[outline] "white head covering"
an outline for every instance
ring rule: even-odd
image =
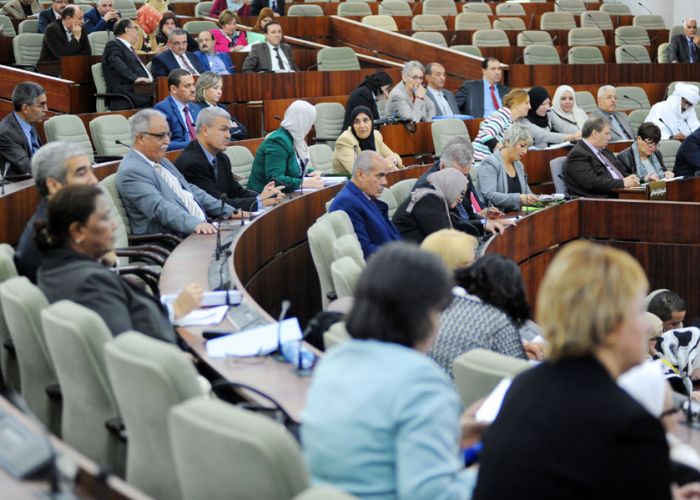
[[[562,118],[570,122],[575,123],[580,130],[587,119],[587,115],[585,111],[577,106],[576,102],[575,91],[571,86],[565,85],[561,85],[556,90],[552,102],[552,111]],[[570,92],[574,101],[572,110],[570,113],[566,113],[561,106],[561,97],[566,92]]]
[[[308,147],[305,141],[305,137],[309,132],[314,124],[316,116],[316,108],[308,102],[301,100],[296,100],[286,109],[283,121],[281,123],[281,127],[287,130],[293,138],[294,148],[301,161],[306,163],[309,158]]]
[[[618,379],[618,384],[650,413],[657,418],[660,417],[663,411],[666,386],[666,382],[661,364],[657,361],[647,361],[623,373]]]
[[[684,98],[694,106],[700,102],[700,92],[697,86],[695,85],[682,82],[678,82],[675,87],[672,96],[679,96]]]

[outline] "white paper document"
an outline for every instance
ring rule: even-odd
[[[489,395],[481,406],[477,411],[475,418],[478,422],[487,423],[492,423],[500,410],[505,395],[511,384],[511,380],[507,378],[504,378]]]
[[[269,354],[277,349],[278,328],[280,323],[276,322],[267,325],[246,330],[208,341],[206,345],[208,356],[221,358],[228,356],[252,356]],[[281,323],[280,337],[282,343],[301,339],[302,332],[297,318],[288,318]]]
[[[177,321],[177,326],[202,326],[219,324],[222,321],[228,310],[229,306],[225,305],[221,306],[197,309],[188,314]]]

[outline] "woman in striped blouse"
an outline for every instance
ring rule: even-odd
[[[503,136],[506,130],[518,119],[527,115],[530,108],[530,102],[528,93],[524,90],[520,89],[514,89],[507,94],[503,99],[503,106],[490,116],[482,121],[480,125],[478,134],[476,138],[473,142],[474,152],[474,161],[475,167],[481,161],[495,151],[501,149]]]

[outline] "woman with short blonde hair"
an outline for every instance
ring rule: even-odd
[[[476,255],[476,249],[478,245],[478,241],[475,237],[454,229],[444,229],[433,233],[425,238],[421,244],[421,248],[440,257],[451,272],[458,268],[466,267],[474,262]]]
[[[501,149],[504,134],[513,124],[517,120],[527,115],[530,108],[530,100],[529,95],[525,90],[519,89],[512,89],[503,99],[503,106],[487,118],[482,121],[479,126],[479,131],[473,143],[474,153],[474,162],[475,166],[484,159],[494,152]]]
[[[238,15],[233,11],[226,9],[219,16],[217,22],[217,29],[212,29],[211,32],[215,42],[214,51],[218,53],[224,52],[227,53],[242,50],[248,43],[245,32],[241,32],[237,31],[237,25],[239,21]]]

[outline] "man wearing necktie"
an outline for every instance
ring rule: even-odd
[[[450,117],[460,113],[458,104],[453,94],[449,90],[445,89],[446,74],[444,66],[438,63],[429,63],[425,68],[425,78],[428,84],[427,89],[427,95],[435,104],[437,115]]]
[[[0,173],[5,173],[5,164],[9,162],[8,177],[31,174],[31,158],[41,146],[41,142],[35,128],[36,124],[43,121],[47,108],[47,96],[42,86],[32,82],[21,82],[13,89],[12,96],[13,111],[0,121]]]
[[[697,35],[697,20],[692,18],[684,20],[683,24],[684,34],[675,35],[671,38],[670,45],[668,50],[669,54],[669,61],[673,63],[697,63],[700,59],[700,36]]]
[[[194,102],[195,96],[195,90],[194,77],[185,69],[175,69],[168,76],[168,86],[170,93],[168,97],[156,104],[154,108],[166,116],[171,133],[171,138],[168,150],[184,149],[191,141],[196,139],[195,123],[200,107]]]
[[[202,73],[203,69],[199,60],[195,54],[191,52],[187,52],[187,32],[179,28],[174,28],[169,32],[167,45],[168,49],[154,57],[152,61],[152,73],[154,77],[167,76],[175,69],[181,68],[186,70],[196,76]]]
[[[502,98],[511,90],[501,83],[503,73],[500,61],[494,57],[486,57],[482,62],[482,79],[465,81],[460,87],[455,95],[456,100],[462,114],[470,115],[476,118],[485,118],[489,116],[502,106]]]
[[[611,125],[604,117],[591,115],[582,127],[582,138],[569,153],[563,170],[564,180],[569,194],[577,196],[594,197],[610,197],[614,195],[614,189],[621,188],[637,187],[641,184],[635,172],[628,172],[625,167],[607,148],[611,133]]]
[[[630,141],[636,138],[636,134],[634,132],[630,121],[627,115],[623,112],[616,110],[616,103],[617,95],[615,87],[608,85],[601,86],[597,93],[597,109],[592,112],[590,116],[597,116],[603,118],[610,124],[611,130],[611,139],[613,142],[622,141]]]
[[[249,54],[244,61],[242,68],[242,72],[289,72],[300,71],[294,62],[291,48],[288,44],[282,43],[283,35],[282,27],[278,22],[273,20],[264,26],[263,30],[265,34],[266,42],[253,45]]]

